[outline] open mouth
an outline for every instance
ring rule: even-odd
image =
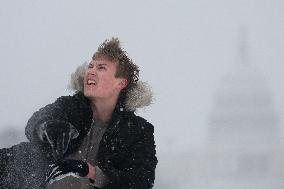
[[[96,82],[93,80],[87,80],[87,85],[96,85]]]

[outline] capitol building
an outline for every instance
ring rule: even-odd
[[[265,80],[258,72],[249,65],[239,65],[235,70],[224,77],[216,94],[214,105],[209,121],[206,145],[199,151],[194,152],[187,157],[189,162],[188,169],[190,173],[188,177],[188,182],[195,188],[199,188],[218,189],[222,188],[227,189],[277,189],[284,188],[284,150],[280,127],[280,119],[274,109],[272,98]]]
[[[269,89],[269,85],[259,70],[248,61],[248,52],[245,41],[241,41],[237,62],[231,70],[225,74],[220,82],[213,98],[213,106],[208,120],[206,140],[202,148],[177,154],[164,154],[163,157],[168,156],[163,165],[163,171],[170,170],[168,174],[180,175],[163,187],[170,188],[217,189],[284,189],[284,146],[282,126],[280,121],[280,117],[275,110],[273,99]]]

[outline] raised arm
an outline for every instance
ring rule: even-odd
[[[36,145],[43,146],[51,146],[53,148],[55,155],[57,152],[59,156],[66,152],[69,142],[76,143],[80,140],[82,136],[87,133],[92,120],[92,112],[87,99],[80,93],[73,96],[66,96],[58,98],[55,102],[46,106],[35,112],[32,116],[28,121],[25,131],[27,137],[30,141]],[[60,141],[61,145],[57,145],[60,138],[63,141]],[[62,144],[64,147],[62,148]]]

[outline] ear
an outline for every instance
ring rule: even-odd
[[[128,80],[124,78],[121,78],[118,85],[121,90],[127,87],[128,83]]]

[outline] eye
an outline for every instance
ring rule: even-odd
[[[94,67],[92,63],[91,62],[88,66],[88,68],[93,68]]]
[[[106,70],[106,67],[102,66],[98,66],[98,70]]]

